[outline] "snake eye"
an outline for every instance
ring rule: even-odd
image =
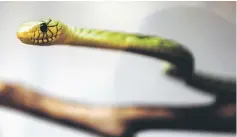
[[[42,23],[41,25],[40,23],[40,30],[43,32],[47,32],[47,28],[48,28],[46,23]]]

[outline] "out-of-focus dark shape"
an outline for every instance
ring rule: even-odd
[[[152,106],[141,105],[139,106],[115,107],[109,107],[81,104],[75,104],[69,103],[60,99],[39,94],[37,90],[29,87],[25,87],[18,83],[12,83],[2,82],[0,85],[0,105],[18,110],[40,118],[46,119],[60,124],[94,133],[106,137],[133,137],[137,132],[148,129],[160,129],[183,130],[199,131],[220,132],[236,133],[236,109],[235,111],[236,102],[232,100],[221,102],[217,101],[222,97],[218,96],[216,102],[207,106],[192,106],[182,107]],[[229,90],[224,93],[229,93]],[[223,98],[227,98],[224,95]]]

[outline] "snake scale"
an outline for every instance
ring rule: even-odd
[[[141,34],[115,31],[92,29],[75,27],[64,23],[61,21],[49,18],[35,21],[26,21],[22,23],[17,31],[17,37],[22,43],[30,45],[43,46],[63,45],[70,46],[80,46],[97,48],[117,50],[124,51],[132,53],[139,54],[160,59],[166,64],[164,71],[166,73],[174,71],[185,78],[190,78],[194,70],[194,60],[192,55],[189,50],[176,41],[158,36],[145,35]]]

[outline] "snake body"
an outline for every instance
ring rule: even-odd
[[[22,23],[19,28],[17,32],[17,36],[20,41],[25,44],[31,45],[44,46],[60,45],[71,46],[77,46],[92,47],[97,48],[118,50],[130,52],[144,55],[160,59],[169,64],[169,67],[166,68],[165,72],[169,72],[170,70],[174,70],[179,73],[183,76],[187,77],[191,77],[194,67],[194,60],[192,54],[186,48],[176,41],[158,36],[145,35],[133,33],[104,30],[81,28],[68,25],[60,21],[51,19],[42,19],[44,20],[32,21],[27,21]]]

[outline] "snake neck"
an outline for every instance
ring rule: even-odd
[[[63,36],[59,39],[58,44],[73,46],[89,47],[100,48],[113,49],[126,51],[156,58],[163,60],[167,63],[167,61],[175,65],[176,67],[181,68],[182,72],[180,73],[186,73],[189,75],[191,75],[194,68],[194,60],[192,54],[188,50],[178,43],[172,40],[167,39],[160,37],[142,35],[122,32],[117,32],[101,30],[93,29],[81,28],[64,25],[63,28],[64,30],[62,34]],[[168,66],[167,70],[170,68]]]
[[[124,50],[133,48],[131,49],[153,50],[153,51],[161,46],[169,48],[174,47],[178,45],[179,44],[174,41],[170,40],[159,37],[149,36],[144,35],[121,32],[102,30],[95,29],[81,28],[70,26],[64,24],[64,30],[63,37],[59,40],[58,44],[61,44],[73,46],[80,46],[95,47],[100,48],[117,49]]]
[[[103,35],[104,31],[103,30],[99,30],[83,28],[76,27],[72,26],[64,25],[64,29],[63,36],[61,37],[57,43],[60,44],[72,46],[89,47],[103,48],[114,49],[112,48],[122,49],[121,47],[121,43],[119,46],[113,44],[112,40],[109,39],[111,38],[107,36],[107,37]]]
[[[81,33],[80,33],[83,28],[79,28],[71,26],[69,26],[65,24],[62,23],[63,32],[61,36],[57,42],[54,44],[64,45],[75,46],[84,45],[82,41]]]

